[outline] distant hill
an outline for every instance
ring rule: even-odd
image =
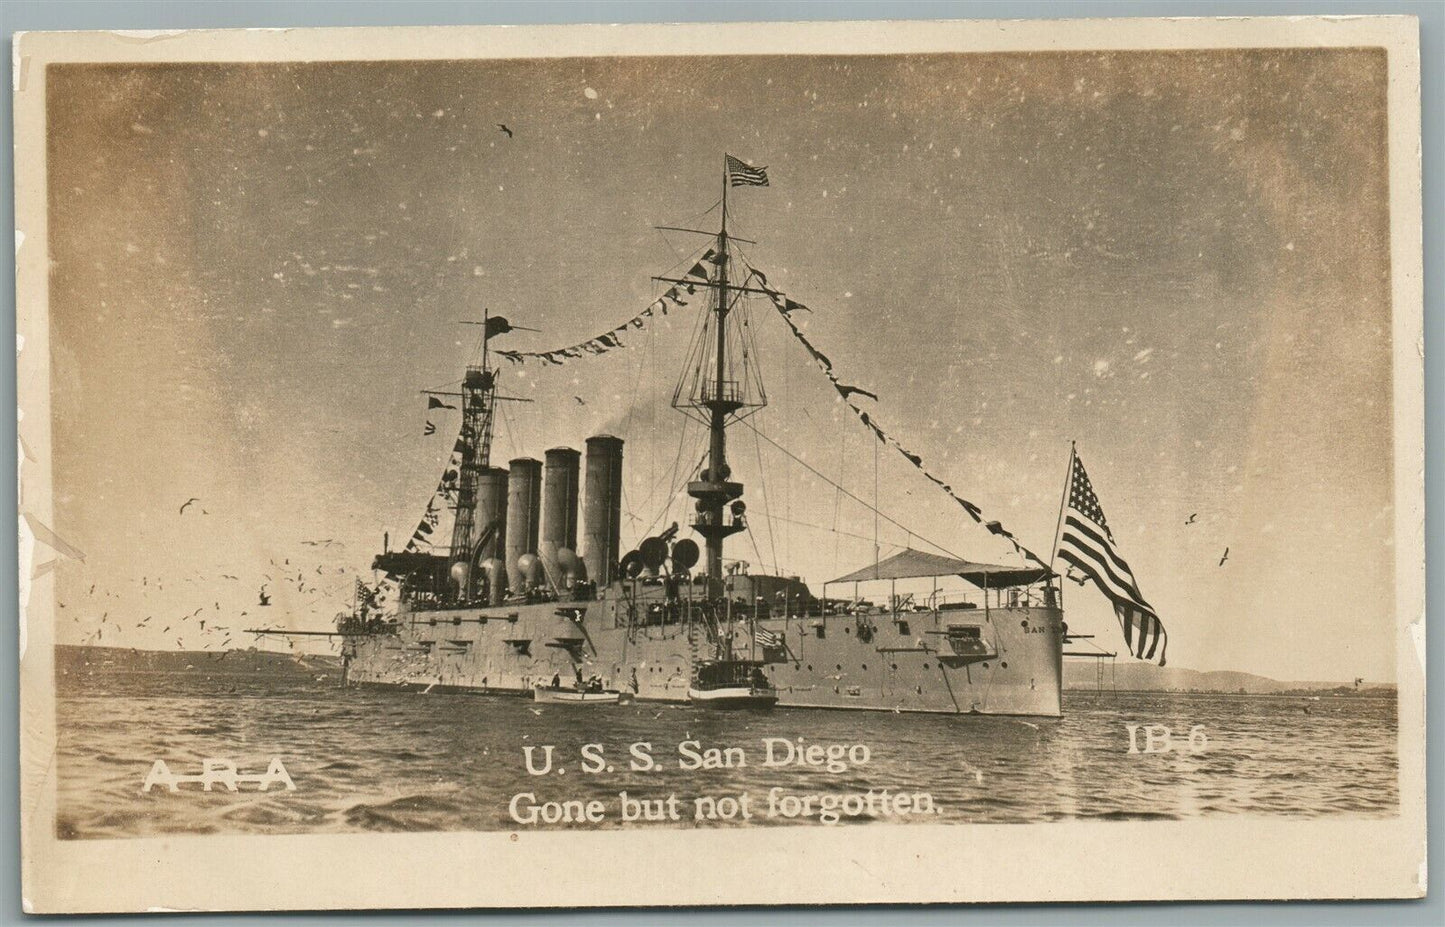
[[[1187,691],[1268,694],[1291,692],[1320,692],[1344,690],[1352,694],[1394,695],[1395,686],[1368,682],[1356,691],[1352,684],[1335,681],[1282,681],[1249,673],[1232,671],[1202,671],[1172,666],[1160,667],[1153,664],[1121,657],[1111,669],[1106,660],[1104,667],[1104,688],[1138,691]],[[1098,686],[1094,659],[1064,659],[1064,689],[1093,690]]]
[[[72,645],[56,645],[55,652],[57,675],[100,671],[129,672],[232,674],[305,677],[315,673],[339,670],[341,659],[331,655],[297,655],[254,649],[219,651],[158,651],[113,647]]]

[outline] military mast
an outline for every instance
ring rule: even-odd
[[[470,574],[474,543],[476,496],[480,472],[489,465],[495,395],[495,377],[488,364],[488,318],[484,315],[480,364],[469,364],[464,375],[462,389],[461,463],[458,484],[456,510],[449,559],[449,572],[455,576],[460,563],[466,580],[458,596],[464,600],[470,597],[472,581]]]
[[[712,309],[716,338],[713,376],[710,381],[703,380],[694,404],[707,410],[710,439],[707,465],[696,480],[689,482],[687,491],[696,501],[696,516],[691,527],[706,540],[706,567],[710,597],[722,596],[722,559],[724,538],[744,529],[745,524],[739,513],[731,522],[724,522],[724,506],[743,495],[743,484],[730,480],[731,470],[726,458],[726,428],[728,417],[744,406],[740,382],[728,378],[727,347],[727,319],[729,312],[727,205],[728,174],[725,162],[721,222],[715,245],[717,270],[712,287],[714,297]]]

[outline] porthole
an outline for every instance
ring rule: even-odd
[[[1027,629],[1028,627],[1028,620],[1024,620],[1020,622],[1023,629]]]
[[[868,667],[866,663],[865,663],[861,665],[861,669],[865,672],[868,668]]]
[[[982,668],[986,670],[990,668],[989,662],[985,662],[982,664]]]
[[[807,671],[812,672],[814,668],[812,664],[808,664],[807,667]]]
[[[1007,669],[1008,665],[1006,661],[1005,662],[1001,662],[1000,667],[1003,669]]]
[[[923,669],[925,670],[929,670],[930,668],[930,664],[925,662],[923,665]]]
[[[841,664],[836,664],[835,667],[836,670],[840,671],[843,669],[842,668]]]
[[[896,663],[892,663],[894,664],[891,664],[891,669],[896,671],[898,669],[898,665]]]

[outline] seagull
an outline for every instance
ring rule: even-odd
[[[499,123],[495,126],[509,138],[512,138],[514,134],[510,128],[504,124]]]
[[[270,598],[265,591],[265,584],[260,588],[259,595],[259,604],[262,608],[270,605]]]
[[[183,514],[189,506],[201,500],[196,497],[191,497],[184,503],[182,505],[179,510],[179,514]]]
[[[574,396],[575,401],[580,405],[586,405],[586,402],[579,396]]]
[[[1192,513],[1188,518],[1185,523],[1185,525],[1189,525],[1195,523],[1197,517],[1197,513]]]
[[[1222,556],[1219,561],[1218,565],[1222,567],[1229,557],[1229,549],[1227,546]]]

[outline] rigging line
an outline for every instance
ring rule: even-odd
[[[765,474],[766,470],[763,464],[761,453],[761,442],[754,430],[755,445],[762,498],[765,513],[770,512],[771,508],[768,498]],[[769,522],[768,536],[773,559],[773,568],[775,576],[780,574],[775,532]],[[749,523],[749,532],[751,528]]]
[[[668,505],[663,507],[657,516],[644,533],[644,536],[651,536],[652,532],[665,517],[670,509],[671,504],[681,490],[691,472],[701,467],[710,451],[704,450],[698,461],[697,465],[687,471],[679,482],[671,488],[668,494]]]
[[[637,362],[636,371],[632,377],[631,391],[626,416],[623,427],[623,433],[629,436],[633,434],[631,426],[637,403],[637,393],[640,385],[642,368],[644,362],[640,352],[635,352],[637,356]]]
[[[766,565],[763,559],[755,537],[751,529],[751,524],[747,523],[747,533],[752,545],[760,567],[765,569]],[[774,568],[774,575],[779,575],[776,566]]]
[[[674,245],[665,233],[667,230],[655,227],[660,237],[678,260],[668,268],[669,271],[685,263],[691,255],[705,249],[706,245],[700,247],[694,252],[685,252],[680,258],[678,247]],[[708,209],[696,214],[691,214],[679,221],[679,225],[682,229],[689,225],[700,225],[702,219],[715,210],[721,203],[721,199]]]
[[[884,520],[906,532],[913,537],[956,559],[965,559],[942,545],[914,531],[876,508],[821,472],[763,433],[750,420],[743,420],[741,423],[755,432],[760,437],[821,479],[838,489],[841,493],[873,512]]]
[[[870,535],[865,535],[836,528],[831,528],[813,523],[794,519],[785,516],[763,513],[761,517],[768,520],[775,520],[799,526],[871,543],[874,538]],[[884,546],[901,550],[906,549],[908,545],[882,540],[879,542]]]
[[[461,378],[438,385],[436,388],[430,388],[421,390],[422,393],[437,392],[441,392],[446,391],[448,387],[459,386],[464,382]]]
[[[671,241],[663,229],[657,229],[659,236],[671,252],[676,260],[668,269],[669,271],[681,265],[686,259],[686,255],[676,246]]]
[[[654,500],[657,496],[659,486],[672,486],[676,478],[677,471],[687,439],[687,429],[692,420],[688,416],[683,416],[681,427],[679,431],[678,445],[673,462],[668,471],[666,480],[660,483],[654,479],[647,497],[642,503],[643,509],[650,509]]]
[[[510,413],[505,404],[499,406],[502,412],[503,421],[508,442],[513,458],[520,456],[515,437],[515,427],[511,419]]]
[[[711,312],[695,313],[694,325],[685,356],[688,360],[688,367],[684,368],[685,372],[679,379],[672,398],[673,408],[682,408],[682,400],[685,390],[689,399],[697,384],[697,372],[690,379],[685,371],[690,368],[693,357],[703,350],[702,342],[709,330],[709,320],[713,317]]]
[[[703,245],[682,254],[678,257],[679,251],[668,242],[665,235],[663,235],[664,240],[673,251],[676,261],[657,276],[668,276],[675,269],[692,260],[694,264],[701,260],[701,255],[709,246]]]
[[[641,523],[641,519],[635,512],[628,501],[628,494],[626,486],[624,482],[621,493],[622,507],[627,517],[634,523]],[[641,537],[646,537],[649,532],[645,532]]]

